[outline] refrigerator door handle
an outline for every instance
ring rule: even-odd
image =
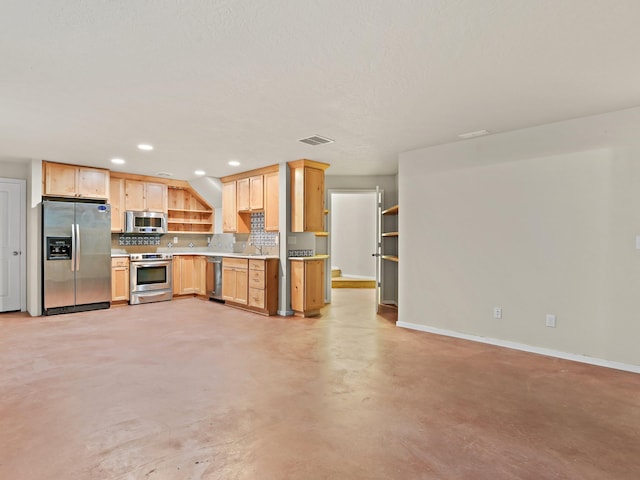
[[[71,234],[72,232],[71,239],[71,271],[75,271],[76,270],[75,266],[76,260],[76,243],[75,228],[75,224],[71,224]]]
[[[79,252],[81,247],[80,244],[80,229],[79,224],[76,224],[76,243],[78,252]],[[76,255],[76,271],[80,271],[80,255]]]

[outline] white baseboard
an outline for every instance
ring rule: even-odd
[[[461,333],[449,330],[436,328],[423,325],[400,321],[395,324],[400,327],[414,330],[468,340],[532,353],[564,359],[604,367],[636,373],[640,373],[640,365],[635,365],[612,361],[550,349],[532,346],[515,342]]]

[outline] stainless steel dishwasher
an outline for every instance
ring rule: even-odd
[[[206,286],[209,299],[222,302],[223,301],[222,294],[222,257],[218,256],[207,257],[206,280]]]

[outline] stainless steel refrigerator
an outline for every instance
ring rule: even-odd
[[[54,201],[43,201],[42,216],[43,250],[43,314],[47,315],[105,308],[109,308],[111,297],[111,218],[110,205],[106,204]]]

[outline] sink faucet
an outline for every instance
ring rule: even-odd
[[[262,246],[254,245],[254,246],[256,250],[256,252],[258,255],[262,255]]]

